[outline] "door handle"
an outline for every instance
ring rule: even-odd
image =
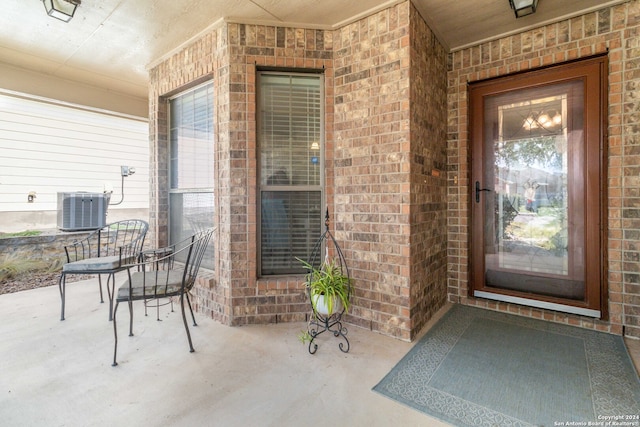
[[[490,192],[488,191],[492,191],[490,189],[482,188],[481,190],[479,181],[476,181],[475,184],[475,197],[476,203],[479,203],[480,201],[480,192],[485,191]]]

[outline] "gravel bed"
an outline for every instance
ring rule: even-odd
[[[0,281],[0,295],[39,288],[49,286],[57,286],[60,275],[60,272],[32,272],[18,277],[2,281]],[[91,276],[73,275],[68,275],[66,281],[67,283],[84,280]]]

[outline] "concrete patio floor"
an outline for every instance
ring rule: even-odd
[[[338,348],[338,340],[329,334],[320,335],[318,352],[311,356],[296,336],[307,326],[303,323],[230,327],[196,315],[200,326],[190,328],[196,353],[189,353],[180,311],[170,313],[167,307],[161,309],[161,322],[157,322],[154,311],[146,318],[140,303],[134,306],[134,337],[128,337],[128,309],[123,305],[118,311],[119,350],[117,367],[111,367],[113,349],[113,325],[108,320],[108,304],[99,304],[97,279],[68,284],[66,321],[59,321],[60,300],[57,286],[0,296],[0,426],[250,426],[444,426],[448,425],[373,392],[372,388],[414,345],[359,328],[349,327],[350,352],[344,355]],[[640,353],[640,342],[628,340],[630,351],[636,362]],[[446,306],[430,323],[434,322],[450,307]]]
[[[303,323],[229,327],[195,314],[199,326],[190,328],[196,353],[189,353],[180,311],[170,313],[167,307],[161,309],[161,322],[157,321],[154,312],[145,318],[141,303],[134,305],[134,337],[128,337],[128,310],[126,305],[119,307],[117,321],[119,340],[118,367],[111,367],[113,351],[113,325],[108,320],[108,304],[99,304],[97,279],[67,284],[66,321],[59,321],[60,299],[57,286],[3,295],[0,299],[0,426],[261,426],[443,426],[447,425],[370,390],[413,345],[356,327],[348,327],[351,350],[345,354],[338,349],[338,340],[328,333],[318,337],[319,349],[311,356],[296,335],[307,326]]]

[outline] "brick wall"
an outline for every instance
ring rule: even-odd
[[[410,110],[408,101],[410,88],[409,4],[405,3],[391,8],[346,26],[335,33],[335,183],[336,239],[340,241],[355,282],[354,303],[350,318],[356,324],[406,339],[410,338],[410,234],[409,219],[411,204],[409,193],[410,177]]]
[[[342,243],[356,283],[353,309],[349,318],[352,322],[382,333],[410,340],[446,301],[446,110],[442,107],[446,102],[446,53],[411,3],[406,2],[344,27],[335,36],[335,149],[336,236]]]
[[[447,250],[447,188],[446,175],[447,147],[446,143],[447,113],[444,107],[447,101],[447,54],[416,9],[412,8],[410,41],[411,45],[410,90],[410,160],[411,165],[410,188],[411,213],[410,218],[411,257],[410,262],[410,312],[412,339],[426,323],[446,302]]]
[[[640,211],[638,202],[640,178],[640,10],[640,1],[636,0],[556,23],[455,52],[451,55],[448,76],[448,182],[448,220],[449,261],[448,292],[450,301],[479,306],[621,334],[624,330],[628,336],[640,337]],[[604,321],[502,303],[468,298],[470,175],[467,103],[467,82],[479,80],[558,63],[608,51],[609,55],[608,224],[607,265],[609,272],[609,321]]]
[[[167,216],[166,97],[212,77],[215,85],[216,139],[217,266],[198,288],[198,310],[230,325],[305,320],[309,309],[299,277],[259,279],[256,272],[256,213],[255,78],[258,67],[325,69],[326,192],[334,233],[343,248],[354,279],[354,304],[348,322],[410,341],[448,296],[448,300],[619,333],[624,325],[628,335],[640,336],[639,270],[637,189],[638,165],[638,4],[637,0],[446,55],[413,6],[407,1],[333,31],[228,23],[224,23],[152,69],[150,107],[153,175],[151,217],[158,243],[166,242]],[[610,320],[605,322],[506,304],[472,299],[467,296],[469,243],[469,153],[467,129],[467,82],[553,64],[608,50],[610,59],[609,198],[608,251]]]
[[[306,298],[302,277],[257,278],[257,229],[256,204],[257,196],[256,153],[256,72],[259,67],[278,67],[284,69],[324,69],[325,87],[326,153],[327,163],[331,162],[332,139],[331,134],[333,103],[333,88],[332,35],[330,31],[232,23],[227,26],[230,55],[230,82],[231,116],[229,137],[231,188],[230,196],[227,203],[230,208],[231,253],[229,271],[232,305],[232,324],[269,323],[305,320],[310,308]],[[327,170],[327,181],[331,182],[331,171]],[[327,201],[331,203],[331,194],[328,190]]]
[[[228,87],[229,57],[226,42],[226,27],[221,25],[171,56],[150,70],[149,116],[150,136],[150,238],[157,247],[168,244],[168,210],[169,170],[168,115],[168,99],[173,95],[204,82],[213,79],[214,85],[214,101],[216,128],[216,172],[215,204],[221,208],[215,213],[219,216],[214,219],[217,228],[213,238],[216,248],[215,258],[216,266],[215,272],[205,271],[200,275],[196,289],[195,309],[227,325],[231,320],[231,303],[229,281],[230,238],[229,211],[229,124],[230,120]]]
[[[151,69],[150,112],[153,174],[151,218],[158,242],[167,241],[167,170],[166,97],[213,77],[216,114],[216,237],[216,267],[197,288],[198,310],[230,325],[306,320],[310,309],[300,277],[257,278],[256,171],[256,71],[261,67],[279,67],[285,69],[323,69],[325,88],[325,196],[331,216],[331,227],[344,252],[354,280],[353,308],[347,319],[350,323],[409,340],[445,301],[445,179],[444,175],[445,143],[446,60],[444,51],[408,0],[334,31],[232,23],[225,23]]]
[[[196,289],[196,309],[228,325],[305,320],[309,309],[300,277],[281,277],[270,279],[257,279],[257,249],[256,201],[257,175],[255,115],[256,95],[256,72],[259,67],[280,67],[284,69],[324,69],[326,93],[326,145],[328,163],[331,159],[333,92],[332,69],[332,32],[328,31],[232,23],[223,23],[220,27],[181,50],[151,70],[151,96],[150,113],[152,149],[151,163],[155,165],[152,184],[152,217],[160,244],[167,239],[168,184],[166,102],[168,97],[209,79],[214,80],[216,148],[215,152],[216,166],[215,200],[217,208],[215,222],[216,272],[206,272]],[[332,192],[328,187],[327,194],[330,203]],[[328,172],[328,183],[332,181]]]

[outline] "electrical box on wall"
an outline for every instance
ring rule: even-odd
[[[110,198],[110,193],[69,192],[59,192],[57,202],[57,225],[60,230],[65,231],[91,230],[106,226],[106,216]]]

